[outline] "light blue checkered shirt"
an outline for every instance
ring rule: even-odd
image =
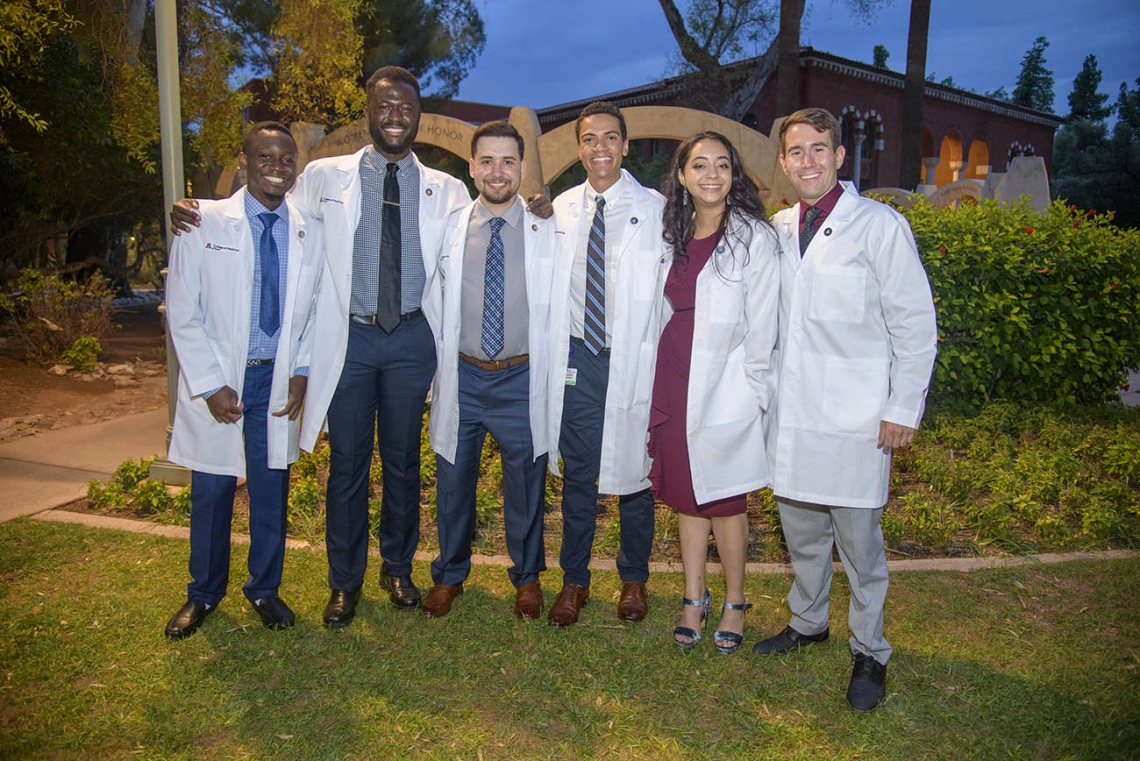
[[[277,247],[279,259],[278,274],[279,314],[283,315],[286,297],[289,230],[289,223],[286,204],[282,203],[276,210],[268,210],[246,190],[244,197],[244,208],[250,225],[255,252],[253,285],[251,300],[249,359],[272,359],[276,357],[280,328],[271,336],[264,333],[260,327],[260,307],[262,280],[260,241],[265,227],[258,215],[268,212],[276,215],[280,220],[273,225],[271,233]]]
[[[377,305],[383,188],[388,160],[378,153],[373,146],[368,146],[363,153],[360,164],[361,190],[361,217],[354,236],[350,314],[371,315],[376,314]],[[400,196],[401,234],[401,313],[406,314],[420,308],[426,279],[418,225],[419,174],[411,152],[398,162],[397,180]]]

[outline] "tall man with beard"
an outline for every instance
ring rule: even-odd
[[[345,627],[354,617],[366,569],[369,538],[369,473],[375,441],[384,467],[379,538],[383,565],[379,582],[397,608],[415,609],[421,596],[411,577],[413,556],[419,540],[420,436],[425,400],[436,366],[433,336],[421,309],[425,283],[432,273],[448,215],[471,202],[466,186],[454,177],[422,165],[411,151],[419,126],[421,112],[419,80],[404,68],[389,66],[378,69],[366,83],[368,123],[372,144],[352,154],[316,160],[306,165],[289,200],[324,223],[327,269],[317,304],[316,338],[301,434],[301,447],[311,451],[327,419],[330,449],[330,468],[326,504],[326,536],[331,594],[322,619],[328,627]],[[193,223],[192,202],[181,201],[172,212],[176,223]]]
[[[476,201],[450,217],[435,273],[427,287],[424,308],[436,338],[438,368],[430,423],[431,443],[437,454],[437,521],[440,553],[432,565],[433,588],[423,602],[423,613],[430,617],[446,616],[468,576],[476,511],[476,488],[485,436],[494,435],[502,458],[503,508],[507,550],[514,564],[507,572],[516,589],[515,615],[525,620],[538,618],[544,605],[537,575],[545,569],[543,541],[544,482],[547,457],[547,380],[551,353],[547,335],[555,236],[555,221],[528,214],[518,191],[525,170],[523,137],[507,121],[483,123],[473,134],[470,173],[480,194]]]

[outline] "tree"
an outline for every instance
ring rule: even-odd
[[[1012,103],[1042,111],[1052,112],[1054,100],[1054,81],[1052,71],[1046,68],[1045,53],[1050,44],[1046,38],[1042,36],[1037,38],[1022,60],[1021,68],[1012,97]]]
[[[925,72],[931,4],[931,0],[912,0],[909,19],[907,53],[902,110],[902,130],[900,166],[900,186],[907,189],[916,189],[922,180],[923,120],[925,81]]]
[[[800,26],[807,0],[780,0],[778,9],[774,0],[692,0],[687,18],[682,15],[673,0],[658,0],[684,62],[678,67],[682,74],[695,74],[685,95],[698,106],[738,121],[748,112],[768,79],[780,63],[780,92],[798,94],[798,75]],[[867,21],[885,0],[844,0],[860,19]],[[725,65],[736,62],[751,49],[754,59],[727,71]],[[778,103],[778,113],[787,113],[790,106]]]
[[[887,68],[887,63],[890,53],[884,45],[880,44],[875,44],[873,51],[873,65],[878,68]]]
[[[12,120],[31,127],[42,135],[49,125],[38,113],[28,110],[15,96],[11,88],[14,80],[38,79],[42,72],[41,65],[45,49],[55,38],[67,32],[78,23],[65,9],[61,0],[9,0],[0,14],[0,147],[8,144],[3,124]]]
[[[1098,91],[1103,76],[1098,66],[1096,56],[1090,54],[1085,59],[1082,69],[1075,78],[1072,92],[1068,96],[1070,111],[1066,121],[1082,120],[1093,122],[1102,122],[1110,116],[1113,110],[1112,106],[1108,106],[1109,95]]]

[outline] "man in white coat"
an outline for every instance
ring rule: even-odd
[[[921,420],[936,351],[937,329],[930,287],[906,219],[888,206],[859,196],[855,189],[836,180],[845,155],[837,120],[824,109],[803,109],[784,119],[780,132],[780,164],[800,196],[800,203],[772,218],[782,246],[779,340],[781,363],[776,425],[769,448],[774,490],[796,578],[787,600],[793,616],[789,627],[753,647],[756,654],[782,654],[827,639],[833,544],[837,547],[851,587],[848,621],[854,664],[847,695],[847,704],[860,713],[873,710],[886,698],[886,668],[892,649],[883,636],[883,611],[889,582],[880,518],[888,497],[891,451],[911,442]]]
[[[518,191],[525,169],[523,139],[510,123],[498,121],[482,124],[473,134],[470,173],[480,194],[475,202],[450,217],[437,268],[428,284],[424,310],[435,334],[438,364],[430,424],[430,440],[437,455],[437,518],[439,554],[432,564],[433,587],[423,602],[423,613],[430,617],[446,616],[468,577],[476,513],[476,493],[484,439],[489,432],[496,440],[502,461],[503,512],[507,550],[514,564],[507,572],[516,589],[515,614],[523,620],[538,618],[544,605],[538,576],[545,568],[543,525],[547,440],[547,382],[551,351],[547,335],[551,276],[555,254],[555,221],[528,214]]]
[[[654,532],[654,501],[649,489],[648,420],[659,328],[657,318],[667,263],[662,232],[663,196],[640,185],[620,164],[630,148],[622,111],[608,102],[594,102],[583,109],[576,124],[580,160],[588,181],[561,194],[554,202],[559,248],[552,284],[550,402],[550,468],[557,476],[559,456],[563,461],[564,477],[562,495],[563,541],[560,556],[564,584],[548,615],[551,625],[564,626],[578,622],[580,609],[589,598],[589,565],[596,526],[598,492],[619,495],[620,547],[616,562],[622,584],[617,611],[622,620],[639,621],[647,614],[646,585]]]
[[[229,572],[231,519],[237,478],[246,477],[250,499],[250,546],[245,594],[268,628],[292,627],[295,616],[278,595],[283,569],[289,466],[298,456],[299,420],[314,337],[314,295],[324,266],[320,225],[284,200],[296,177],[296,146],[290,132],[281,124],[266,121],[250,128],[238,160],[247,173],[248,184],[228,199],[202,203],[202,226],[173,241],[166,294],[167,321],[179,363],[177,399],[169,459],[192,470],[188,602],[168,621],[165,634],[178,640],[195,632],[226,594]]]

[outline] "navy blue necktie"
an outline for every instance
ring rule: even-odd
[[[498,217],[490,220],[491,234],[486,257],[483,318],[481,338],[481,347],[488,357],[492,359],[502,351],[504,344],[505,253],[501,233],[505,220]]]
[[[822,214],[822,210],[816,206],[811,206],[804,212],[803,223],[803,228],[800,232],[799,239],[799,243],[801,258],[805,255],[807,249],[816,234],[816,226],[818,218]]]
[[[276,213],[268,212],[258,215],[263,227],[259,245],[261,283],[259,321],[259,328],[268,336],[274,336],[280,327],[280,316],[279,257],[276,242],[272,234],[272,228],[279,218]]]

